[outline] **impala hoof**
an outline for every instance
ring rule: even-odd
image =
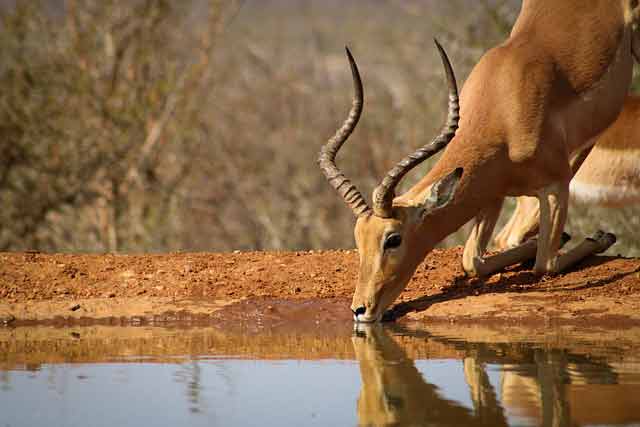
[[[603,230],[599,230],[591,237],[587,239],[592,241],[598,245],[595,253],[601,253],[605,251],[610,247],[616,242],[616,237],[614,234],[602,231]]]
[[[481,257],[477,256],[473,258],[473,271],[474,275],[478,277],[485,276],[487,272],[486,271],[486,265],[485,260]]]

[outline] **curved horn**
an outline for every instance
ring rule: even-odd
[[[355,91],[351,110],[342,127],[337,130],[335,134],[322,148],[319,155],[318,163],[322,171],[331,185],[335,188],[357,217],[371,211],[364,198],[354,185],[338,168],[335,163],[336,154],[355,128],[360,117],[363,107],[363,87],[356,63],[348,48],[345,48],[350,63]]]
[[[391,217],[392,213],[392,202],[395,195],[395,189],[398,184],[407,173],[422,162],[435,154],[444,148],[453,138],[458,127],[459,117],[459,100],[457,86],[455,76],[451,64],[445,51],[436,39],[434,39],[442,60],[446,75],[449,93],[448,114],[447,120],[439,135],[430,142],[406,157],[402,160],[392,169],[386,175],[379,186],[375,189],[373,195],[374,215],[385,218]]]

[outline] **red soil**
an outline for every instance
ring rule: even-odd
[[[299,319],[350,322],[349,302],[357,277],[357,253],[352,251],[212,253],[184,253],[152,255],[96,255],[25,253],[0,253],[0,322],[41,321],[49,319],[137,319],[141,321],[161,321],[163,314],[172,313],[168,318],[209,318],[227,322],[253,322],[261,318],[275,322]],[[531,322],[585,324],[640,325],[640,260],[615,257],[592,257],[567,274],[539,279],[526,270],[518,267],[483,280],[465,278],[460,267],[461,248],[433,251],[418,269],[394,310],[395,317],[450,322],[489,322],[514,323]]]

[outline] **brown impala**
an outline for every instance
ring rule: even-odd
[[[633,64],[632,52],[640,52],[640,44],[634,31],[640,16],[639,0],[524,0],[520,14],[508,39],[485,54],[466,80],[459,106],[454,74],[444,51],[438,46],[445,67],[449,90],[449,112],[446,124],[438,137],[401,161],[385,177],[373,193],[373,208],[369,207],[361,194],[335,165],[335,156],[355,127],[363,107],[363,89],[355,62],[348,52],[355,88],[353,107],[346,121],[320,152],[319,164],[326,177],[356,215],[355,238],[360,258],[359,277],[352,304],[356,321],[371,322],[380,320],[384,311],[402,291],[420,263],[436,244],[474,217],[476,221],[465,247],[462,263],[466,273],[474,275],[488,275],[516,261],[517,248],[489,257],[483,257],[505,196],[536,196],[540,204],[540,231],[535,250],[536,261],[534,271],[538,274],[559,272],[585,256],[611,244],[613,235],[605,234],[587,240],[572,251],[558,255],[567,212],[569,185],[572,176],[571,159],[614,121],[621,109],[630,84]],[[396,197],[395,188],[409,170],[447,146],[443,155],[426,176],[404,194]]]
[[[618,207],[640,203],[640,95],[629,95],[625,101],[622,111],[614,123],[598,137],[595,145],[588,147],[572,159],[572,170],[576,173],[570,184],[570,198],[579,202],[611,207]],[[536,198],[522,196],[517,199],[517,204],[511,218],[496,237],[495,242],[497,248],[504,249],[518,245],[538,231],[539,205]]]

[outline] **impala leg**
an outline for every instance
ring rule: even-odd
[[[515,208],[511,216],[508,221],[498,233],[494,239],[494,245],[497,249],[501,250],[505,249],[509,247],[508,242],[509,237],[512,233],[516,226],[517,222],[522,214],[520,213],[521,207],[520,198],[517,198],[517,203]]]
[[[505,269],[507,267],[535,259],[538,245],[538,237],[533,237],[517,246],[505,250],[497,254],[484,258],[479,258],[474,259],[475,268],[479,275],[484,276],[492,274]],[[561,246],[567,243],[571,238],[567,233],[563,233],[561,239]]]
[[[478,360],[474,355],[470,357],[465,357],[463,363],[464,374],[471,396],[475,413],[479,420],[485,425],[494,425],[498,426],[507,425],[505,418],[504,411],[498,401],[496,392],[488,377],[486,365]]]
[[[496,237],[494,241],[497,249],[505,249],[517,246],[522,243],[528,238],[536,234],[538,230],[539,214],[539,204],[537,198],[525,196],[517,197],[517,203],[510,219]]]
[[[568,196],[569,194],[568,183],[561,182],[549,186],[540,191],[538,198],[540,206],[540,227],[534,272],[537,274],[554,273],[558,272],[558,251],[560,247],[562,233],[566,222],[568,207]]]
[[[540,214],[539,202],[536,197],[521,196],[517,198],[517,204],[511,217],[507,223],[494,239],[496,249],[505,249],[515,247],[538,233],[538,229]],[[593,146],[590,146],[577,153],[570,161],[572,176],[576,174],[582,164],[592,150]]]
[[[586,239],[579,245],[570,251],[560,256],[558,262],[558,271],[562,271],[576,264],[588,256],[606,251],[611,246],[615,243],[616,237],[611,233],[606,233],[602,231],[598,231],[591,237]]]
[[[556,273],[568,268],[588,256],[607,250],[616,240],[613,234],[600,231],[591,238],[587,239],[568,253],[558,256],[558,252],[562,232],[566,219],[568,204],[568,188],[560,183],[544,189],[539,195],[540,207],[540,230],[538,247],[534,272],[538,274],[551,273]]]
[[[476,263],[474,260],[481,257],[485,253],[499,215],[503,200],[501,200],[490,205],[478,214],[475,218],[476,222],[473,227],[465,245],[462,262],[464,270],[468,275],[472,276],[481,274],[476,270]]]

